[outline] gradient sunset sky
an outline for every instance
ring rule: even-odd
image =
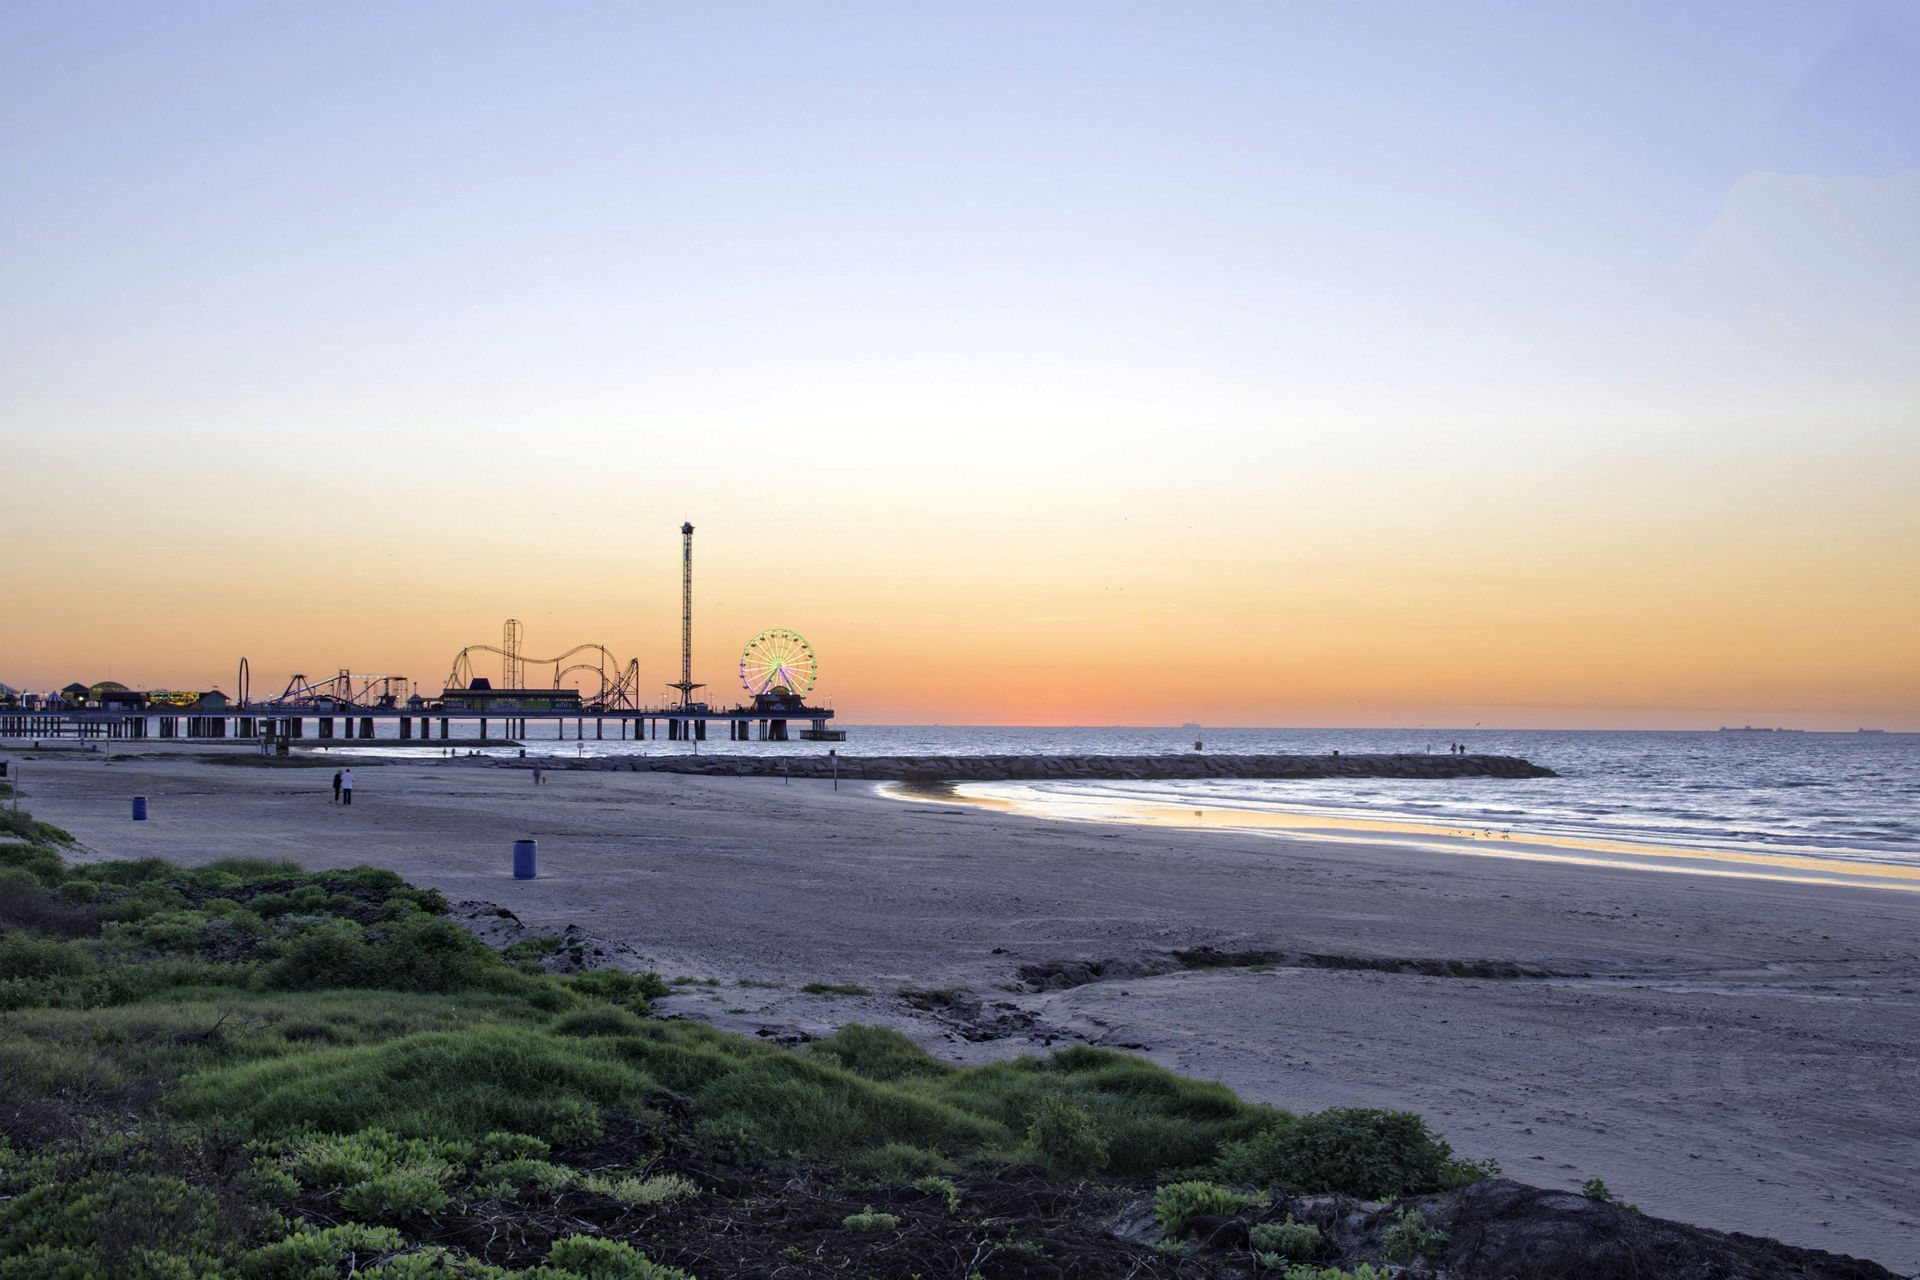
[[[1713,727],[1722,723],[1920,729],[1920,4],[1880,3],[645,4],[10,2],[0,16],[0,682],[41,691],[75,679],[228,690],[245,653],[257,695],[297,672],[403,672],[436,693],[454,652],[521,618],[534,656],[593,640],[640,660],[650,694],[678,675],[679,522],[696,524],[696,675],[730,701],[739,647],[763,626],[800,630],[822,654],[821,693],[854,722]]]

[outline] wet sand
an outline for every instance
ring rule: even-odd
[[[1467,1157],[1494,1157],[1523,1181],[1569,1188],[1592,1176],[1653,1214],[1872,1258],[1900,1270],[1920,1267],[1920,1114],[1920,896],[1910,892],[1466,855],[1410,846],[1044,820],[1000,810],[889,799],[873,785],[555,770],[537,790],[526,771],[477,763],[354,764],[359,787],[351,810],[329,804],[331,769],[256,768],[145,754],[25,762],[25,806],[106,857],[289,857],[311,867],[374,862],[459,899],[502,903],[540,933],[572,925],[632,947],[628,962],[719,982],[664,1001],[665,1010],[780,1037],[822,1033],[847,1020],[896,1024],[945,1057],[972,1062],[1079,1040],[1133,1049],[1184,1073],[1223,1080],[1247,1097],[1298,1109],[1361,1104],[1418,1110]],[[1171,953],[1203,947],[1276,956],[1271,968],[1182,969]],[[1075,963],[1102,966],[1099,981],[1035,992],[1019,971]],[[511,880],[510,841],[539,839],[541,878]],[[865,986],[868,996],[802,995],[811,981]],[[128,798],[148,795],[153,819],[129,822]],[[903,1000],[901,988],[948,992]]]

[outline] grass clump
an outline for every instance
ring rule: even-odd
[[[475,1157],[483,1163],[491,1164],[520,1159],[537,1159],[546,1156],[551,1149],[548,1143],[526,1134],[494,1131],[483,1136],[475,1145]]]
[[[1263,1256],[1263,1265],[1274,1270],[1279,1262],[1264,1262],[1264,1256],[1270,1255],[1279,1260],[1305,1261],[1319,1253],[1323,1243],[1322,1233],[1315,1225],[1299,1223],[1289,1214],[1283,1223],[1259,1223],[1250,1229],[1250,1246],[1256,1253]]]
[[[1432,1226],[1420,1211],[1403,1206],[1397,1212],[1394,1223],[1389,1226],[1384,1237],[1384,1254],[1389,1261],[1406,1264],[1422,1257],[1437,1256],[1449,1242],[1449,1234]]]
[[[401,1138],[387,1130],[375,1128],[349,1134],[316,1134],[298,1138],[287,1144],[279,1163],[305,1187],[346,1187],[397,1170],[428,1164],[448,1165],[442,1158],[443,1144]]]
[[[0,843],[0,874],[9,882],[25,887],[54,890],[67,876],[64,859],[49,841],[24,843],[10,842]]]
[[[580,1037],[612,1037],[638,1035],[644,1030],[641,1019],[627,1010],[614,1005],[599,1005],[591,1008],[573,1011],[562,1015],[553,1022],[551,1029],[554,1035]]]
[[[1055,1174],[1088,1175],[1105,1168],[1109,1161],[1107,1141],[1093,1115],[1085,1108],[1058,1096],[1049,1096],[1027,1129],[1027,1139],[1042,1164]]]
[[[544,1266],[529,1275],[526,1280],[693,1280],[685,1271],[651,1262],[641,1251],[626,1243],[576,1235],[557,1240],[547,1255]]]
[[[114,1171],[89,1173],[71,1182],[39,1181],[0,1204],[0,1276],[7,1280],[39,1280],[50,1277],[96,1280],[144,1280],[153,1275],[186,1274],[213,1269],[232,1244],[217,1197],[208,1188],[169,1174]]]
[[[280,1241],[249,1251],[240,1259],[239,1272],[249,1280],[311,1280],[338,1275],[341,1265],[357,1272],[360,1263],[393,1254],[403,1248],[406,1240],[397,1230],[349,1223],[325,1228],[307,1228],[293,1232]]]
[[[508,946],[501,951],[502,958],[516,967],[531,972],[542,971],[541,960],[562,948],[562,938],[557,935],[540,935],[523,939]]]
[[[177,1089],[175,1107],[186,1117],[218,1118],[244,1134],[304,1129],[341,1133],[376,1126],[404,1136],[474,1139],[497,1129],[531,1134],[557,1144],[585,1143],[598,1136],[607,1105],[644,1115],[644,1098],[655,1082],[599,1042],[557,1037],[510,1026],[482,1024],[401,1036],[376,1044],[321,1049],[195,1072]]]
[[[618,1005],[643,1016],[650,1011],[651,1001],[671,994],[671,989],[656,973],[649,971],[636,974],[613,970],[591,970],[572,975],[563,981],[567,989],[585,998]]]
[[[644,1177],[591,1175],[581,1180],[580,1184],[587,1189],[630,1205],[644,1207],[663,1204],[699,1195],[701,1187],[688,1177],[670,1173]]]
[[[511,1188],[511,1194],[520,1195],[529,1194],[554,1195],[575,1184],[579,1177],[572,1169],[537,1159],[519,1159],[485,1167],[477,1176],[490,1186]]]
[[[15,810],[0,810],[0,837],[33,845],[72,847],[76,842],[71,834],[52,824],[33,820],[29,814]]]
[[[472,934],[451,921],[417,914],[371,930],[354,920],[337,917],[324,919],[298,931],[278,947],[278,957],[262,974],[265,986],[289,990],[364,988],[444,993],[473,990],[513,991],[526,989],[516,980],[523,979]]]
[[[901,1220],[894,1214],[874,1211],[870,1205],[864,1208],[862,1212],[846,1216],[842,1224],[845,1229],[853,1232],[874,1233],[897,1230]]]
[[[868,988],[855,984],[833,984],[815,981],[804,984],[801,988],[802,992],[810,994],[854,996],[863,996],[871,994]]]
[[[927,1090],[900,1084],[872,1081],[808,1055],[773,1053],[754,1055],[732,1064],[693,1096],[694,1109],[706,1117],[702,1133],[715,1145],[745,1157],[797,1161],[824,1156],[837,1159],[894,1142],[937,1150],[974,1150],[1008,1144],[1005,1129]]]
[[[365,1180],[346,1190],[340,1198],[341,1207],[356,1217],[377,1222],[397,1222],[436,1214],[446,1207],[449,1199],[442,1181],[429,1169],[411,1168]]]
[[[1364,1199],[1385,1200],[1446,1190],[1490,1175],[1496,1167],[1455,1160],[1449,1145],[1430,1132],[1421,1118],[1413,1113],[1345,1107],[1305,1116],[1287,1116],[1253,1136],[1223,1145],[1212,1165],[1215,1176],[1229,1183],[1262,1187],[1283,1194],[1344,1194]]]
[[[1231,1215],[1257,1202],[1255,1198],[1205,1180],[1189,1180],[1155,1187],[1155,1217],[1164,1235],[1176,1238],[1187,1222],[1196,1217],[1206,1215]]]
[[[830,1037],[814,1042],[806,1048],[810,1055],[832,1063],[869,1080],[889,1082],[916,1079],[947,1079],[958,1073],[958,1068],[933,1058],[904,1035],[894,1030],[857,1024],[847,1024]]]
[[[843,1170],[856,1181],[877,1185],[896,1185],[950,1171],[953,1162],[935,1151],[906,1143],[892,1142],[876,1148],[856,1153],[843,1162]]]

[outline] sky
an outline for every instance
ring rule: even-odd
[[[741,646],[763,627],[799,630],[820,653],[819,695],[850,723],[1920,727],[1920,76],[1920,3],[1892,2],[924,4],[12,3],[0,28],[0,682],[40,690],[77,680],[231,690],[243,654],[257,695],[296,673],[398,673],[437,693],[457,651],[520,619],[534,657],[593,641],[639,663],[650,696],[678,677],[680,522],[696,524],[695,678],[730,702]]]

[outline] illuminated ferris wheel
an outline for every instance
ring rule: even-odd
[[[757,634],[746,646],[741,657],[740,674],[743,685],[752,695],[777,694],[805,695],[813,686],[818,676],[817,658],[810,644],[798,633],[784,629],[769,629]]]

